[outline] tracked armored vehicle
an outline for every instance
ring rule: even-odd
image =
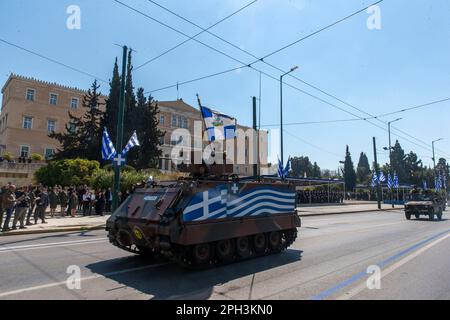
[[[297,239],[297,229],[302,224],[296,210],[296,197],[295,186],[291,183],[280,181],[275,178],[241,179],[231,176],[207,176],[201,173],[200,177],[186,178],[171,182],[154,183],[150,186],[135,191],[113,214],[107,222],[108,238],[113,245],[133,253],[149,256],[165,255],[186,267],[207,267],[281,252],[287,248]]]

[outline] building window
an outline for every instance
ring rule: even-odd
[[[26,129],[31,130],[32,128],[33,122],[33,118],[31,117],[24,117],[23,120],[23,129]]]
[[[28,146],[21,146],[20,149],[20,157],[25,158],[29,158],[30,152],[30,147]]]
[[[77,98],[72,98],[71,101],[71,109],[77,109],[78,107],[79,99]]]
[[[76,133],[76,124],[72,122],[70,122],[69,121],[68,128],[69,133],[73,133],[72,134]]]
[[[45,149],[45,153],[44,155],[46,160],[48,160],[52,158],[53,158],[55,151],[55,150],[51,148],[47,148]]]
[[[160,118],[160,124],[163,125],[165,124],[165,116],[161,115]]]
[[[177,117],[178,116],[174,115],[172,117],[172,127],[177,127]]]
[[[187,118],[183,118],[182,124],[182,128],[188,129],[188,120]]]
[[[57,105],[57,101],[58,97],[56,94],[50,94],[50,99],[49,101],[50,105]]]
[[[34,101],[35,99],[35,90],[33,89],[27,89],[26,94],[26,99],[29,101]]]
[[[54,120],[48,120],[47,126],[48,128],[48,132],[51,133],[55,132],[56,130],[56,121]]]
[[[160,145],[164,145],[165,141],[164,136],[163,136],[159,138],[159,141]]]

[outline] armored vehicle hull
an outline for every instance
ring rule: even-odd
[[[223,181],[184,180],[155,185],[151,188],[136,190],[113,214],[107,223],[107,229],[111,243],[120,248],[134,253],[153,256],[158,255],[168,256],[184,266],[195,267],[206,267],[280,252],[286,249],[295,241],[301,222],[296,210],[295,186],[282,182],[254,181]]]

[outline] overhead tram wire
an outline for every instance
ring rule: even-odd
[[[92,78],[96,79],[104,83],[109,83],[109,82],[94,75],[66,64],[49,57],[16,44],[10,42],[1,38],[0,37],[0,42],[1,42],[12,47],[14,47],[28,53],[36,56],[40,58],[48,61],[53,63],[71,70],[89,77]]]
[[[248,67],[263,74],[268,77],[278,82],[279,80],[275,77],[252,66],[252,64],[256,63],[260,60],[247,64],[222,51],[215,48],[197,39],[193,38],[192,40],[196,42],[241,64],[243,64],[241,68]],[[344,112],[359,118],[363,119],[374,126],[384,131],[388,131],[386,128],[376,124],[347,110],[337,106],[312,94],[298,88],[290,84],[286,83],[286,85],[313,98],[336,108]],[[192,37],[179,30],[145,13],[118,0],[112,0],[115,2],[147,18],[172,30],[177,33],[181,34],[188,38]],[[398,134],[393,134],[415,145],[425,149],[430,150],[429,147],[425,147]],[[362,110],[349,104],[348,105],[363,113],[373,116]],[[355,15],[355,13],[345,18],[338,21],[341,22]],[[357,11],[357,13],[362,12],[371,6],[368,6],[361,10]],[[281,51],[277,50],[266,56],[270,56]],[[155,92],[166,88],[156,89],[148,92]],[[209,75],[201,78],[208,78],[215,75]],[[380,0],[374,4],[380,3],[384,0]],[[292,45],[300,42],[298,39]],[[310,38],[307,35],[303,40]],[[321,29],[322,31],[327,29],[327,27]],[[316,34],[319,32],[317,31],[312,34]],[[383,121],[379,120],[384,124],[386,124]],[[336,26],[336,23],[331,24]],[[286,48],[290,46],[289,45],[284,47]]]
[[[217,22],[205,29],[202,28],[202,31],[183,41],[171,48],[166,50],[160,54],[142,64],[135,68],[135,72],[136,71],[156,60],[162,57],[180,47],[186,43],[190,41],[225,21],[254,4],[259,0],[253,0],[253,1],[242,7],[236,11],[223,18]],[[157,3],[150,0],[149,1],[151,2],[158,6],[159,6],[165,9],[166,10],[170,10],[161,6]],[[169,12],[171,13],[176,15],[177,14],[171,11]]]
[[[311,121],[292,123],[287,123],[283,125],[288,126],[297,126],[301,125],[322,124],[333,123],[350,122],[361,121],[375,119],[406,112],[419,109],[419,108],[423,108],[450,101],[450,97],[445,99],[435,100],[435,101],[415,106],[414,107],[404,108],[400,110],[388,113],[378,115],[373,117],[360,119],[362,118],[343,119],[331,120],[315,121]],[[279,126],[279,124],[272,124],[268,125],[262,125],[262,127],[272,127]]]
[[[299,137],[284,129],[283,131],[292,137],[304,143],[305,144],[310,146],[321,151],[329,154],[334,156],[339,159],[343,158],[342,157],[342,156],[325,149],[316,145],[315,145],[310,142]]]
[[[377,2],[337,21],[306,36],[266,55],[262,58],[260,58],[248,51],[213,33],[208,30],[212,28],[206,29],[190,20],[171,10],[153,0],[146,0],[181,19],[202,30],[202,32],[206,32],[212,36],[220,40],[236,49],[258,60],[250,64],[251,65],[259,61],[285,74],[285,70],[263,60],[300,42],[305,40],[314,35],[319,33],[364,11],[371,6],[379,4],[384,1],[382,0]],[[386,125],[386,122],[379,119],[377,119],[383,116],[374,116],[355,106],[315,86],[292,74],[287,75],[318,91],[360,112],[370,116],[370,119],[375,119]],[[394,129],[426,145],[426,143],[419,139],[395,127],[391,127]],[[395,113],[385,114],[390,115]]]

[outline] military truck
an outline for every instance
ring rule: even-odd
[[[446,204],[442,197],[435,193],[430,191],[428,192],[419,192],[411,194],[410,200],[405,203],[405,215],[407,220],[410,220],[413,215],[417,220],[422,216],[428,216],[429,220],[432,221],[437,217],[438,220],[442,220],[442,215],[446,208]]]
[[[241,179],[232,175],[221,175],[225,170],[221,166],[207,168],[201,166],[188,178],[182,178],[176,181],[154,182],[143,188],[135,190],[109,218],[106,228],[110,242],[121,249],[134,253],[147,256],[166,256],[187,267],[208,267],[281,252],[293,244],[297,237],[297,230],[301,225],[297,210],[295,183],[286,181],[273,177],[266,177]]]

